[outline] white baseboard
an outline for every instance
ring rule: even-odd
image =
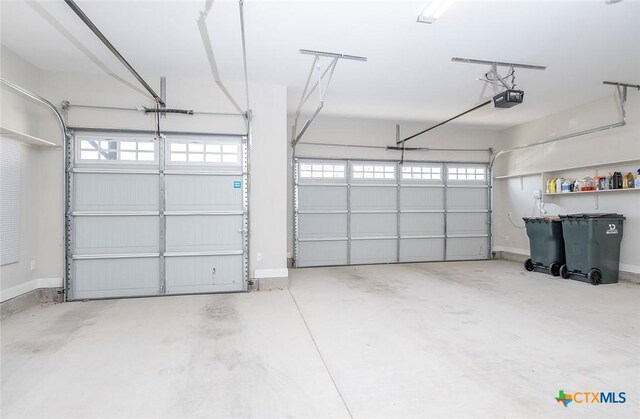
[[[253,278],[257,279],[272,278],[279,278],[288,277],[288,269],[284,268],[282,269],[257,269],[255,270]]]
[[[38,278],[0,291],[0,302],[3,302],[21,295],[36,289],[45,288],[63,288],[63,283],[62,278]]]
[[[502,251],[516,254],[528,256],[530,252],[526,249],[515,248],[511,247],[501,246],[494,246],[492,251]]]
[[[619,270],[624,272],[628,272],[638,274],[640,274],[640,266],[636,265],[626,264],[622,264],[622,262],[619,266]]]
[[[526,249],[522,249],[503,246],[494,246],[493,251],[502,251],[522,255],[528,256],[530,252]],[[640,266],[636,265],[620,263],[619,268],[620,271],[632,273],[636,274],[640,274]]]

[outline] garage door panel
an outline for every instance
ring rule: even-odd
[[[347,256],[347,240],[342,241],[302,241],[298,243],[298,259],[296,263],[298,267],[326,266],[345,265],[348,263]]]
[[[397,242],[393,239],[383,239],[379,240],[351,240],[351,264],[363,264],[386,263],[392,263],[397,261]]]
[[[73,244],[69,299],[151,296],[169,293],[193,293],[243,290],[246,284],[245,249],[245,198],[244,171],[246,167],[245,147],[239,137],[170,136],[161,140],[165,145],[165,158],[161,158],[162,143],[136,134],[118,133],[100,133],[75,136],[74,170],[68,180],[72,190],[70,243]]]
[[[351,188],[351,210],[396,210],[397,204],[397,187],[368,187],[353,185]]]
[[[347,186],[342,186],[300,185],[298,193],[298,211],[334,211],[347,210]]]
[[[94,298],[105,298],[159,295],[159,269],[160,263],[158,258],[128,258],[126,259],[98,259],[78,260],[74,261],[74,277],[82,280],[74,282],[73,290],[75,299]]]
[[[488,255],[488,247],[489,243],[488,238],[484,237],[479,238],[449,238],[447,244],[447,260],[470,260],[487,259]]]
[[[179,175],[174,174],[166,176],[166,211],[243,211],[243,200],[242,177],[229,175]]]
[[[489,230],[489,226],[487,217],[487,213],[449,213],[447,219],[447,232],[451,235],[466,235],[488,234]]]
[[[343,214],[299,214],[298,219],[298,237],[301,239],[326,238],[347,238],[347,213]]]
[[[75,173],[74,178],[74,211],[159,211],[159,178],[157,174],[86,173]]]
[[[400,207],[401,211],[414,210],[444,210],[444,188],[424,187],[400,187]]]
[[[460,163],[410,162],[400,166],[391,162],[359,161],[331,161],[326,164],[345,167],[348,186],[333,195],[316,193],[324,186],[313,184],[338,182],[332,174],[325,176],[324,162],[302,159],[298,163],[309,165],[318,164],[316,179],[298,179],[297,190],[298,194],[296,244],[296,266],[321,266],[343,264],[358,264],[483,259],[488,257],[490,223],[487,219],[489,207],[486,164]],[[345,232],[345,223],[349,241],[342,242],[325,242],[320,239],[330,239]],[[309,213],[315,211],[344,211],[348,204],[348,214],[317,215]]]
[[[243,215],[194,215],[184,216],[172,215],[166,217],[166,248],[168,252],[220,251],[243,249]]]
[[[488,203],[487,189],[483,187],[457,187],[455,188],[448,188],[447,193],[447,208],[450,210],[486,210]]]
[[[112,254],[147,253],[159,253],[159,220],[157,216],[138,216],[96,217],[85,216],[74,218],[74,254],[81,255]]]
[[[433,238],[429,239],[400,239],[400,262],[441,261],[444,259],[444,238]]]
[[[444,213],[400,213],[400,233],[401,237],[406,236],[444,235]]]
[[[243,275],[243,255],[225,255],[223,256],[197,256],[175,257],[166,257],[166,294],[179,294],[227,291],[239,291],[243,289],[242,281]]]
[[[351,233],[352,237],[397,237],[397,214],[393,213],[387,214],[351,214]]]

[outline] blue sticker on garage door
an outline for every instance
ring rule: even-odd
[[[234,181],[233,186],[236,189],[240,189],[242,184],[242,182],[240,181]]]

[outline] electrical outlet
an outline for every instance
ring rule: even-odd
[[[262,253],[257,253],[256,258],[257,261],[261,261],[262,259]]]
[[[35,260],[31,260],[30,263],[30,270],[32,271],[36,270],[36,262]]]

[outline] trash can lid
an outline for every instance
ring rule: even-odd
[[[624,214],[610,213],[581,213],[577,214],[558,215],[562,219],[625,219]]]
[[[561,221],[559,217],[560,216],[546,216],[542,217],[524,217],[522,218],[525,222],[559,222]]]

